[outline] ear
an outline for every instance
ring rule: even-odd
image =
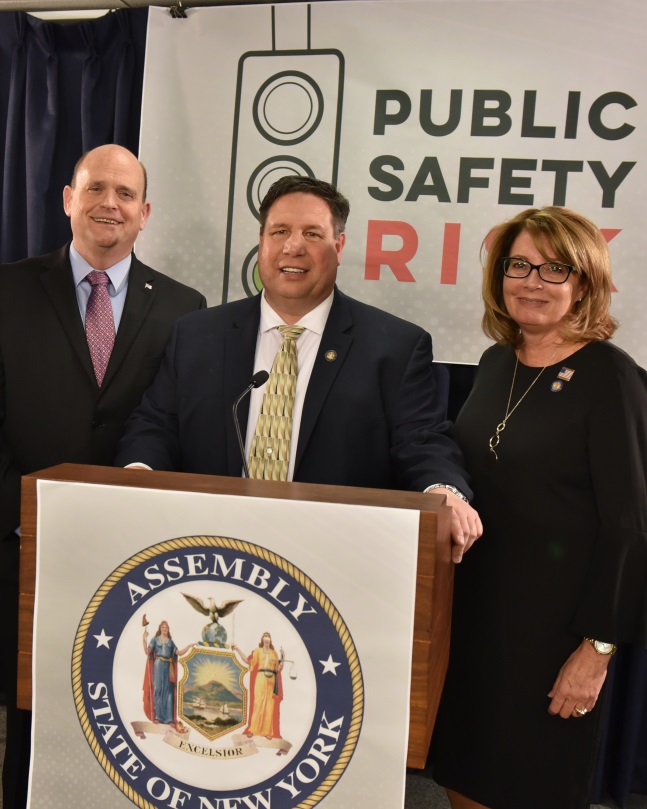
[[[341,262],[341,257],[343,249],[345,245],[346,240],[346,236],[345,232],[341,232],[335,241],[335,245],[337,254],[338,266]]]
[[[147,223],[151,211],[151,207],[150,202],[146,201],[142,207],[140,227],[140,231],[144,229]]]
[[[69,218],[71,215],[71,207],[72,203],[73,191],[72,186],[66,185],[63,191],[63,199],[64,211]]]

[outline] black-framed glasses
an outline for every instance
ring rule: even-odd
[[[502,260],[503,272],[507,277],[521,279],[529,276],[533,270],[537,270],[540,278],[544,281],[549,283],[560,284],[565,283],[571,273],[575,270],[574,266],[559,262],[546,262],[539,265],[536,265],[524,259],[512,257],[504,257]]]

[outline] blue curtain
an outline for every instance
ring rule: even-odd
[[[95,20],[67,24],[47,22],[22,12],[1,12],[0,20],[0,264],[56,249],[71,237],[68,222],[62,207],[62,189],[69,181],[76,161],[84,151],[105,143],[118,143],[138,153],[141,101],[148,9],[115,11]]]
[[[84,151],[105,143],[118,143],[138,153],[141,102],[148,9],[118,11],[91,21],[70,24],[45,22],[22,12],[0,12],[0,264],[55,250],[70,238],[71,233],[62,203],[62,189],[70,180],[75,163]],[[25,807],[29,759],[29,713],[15,710],[15,654],[7,664],[3,650],[17,648],[16,627],[10,619],[0,625],[0,690],[6,697],[7,743],[3,773],[4,806],[10,809]],[[18,598],[17,583],[2,576],[0,599],[6,615],[13,616]],[[4,555],[18,551],[18,542],[3,544],[0,575],[18,568],[17,562]]]

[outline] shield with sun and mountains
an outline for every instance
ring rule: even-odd
[[[183,661],[185,673],[178,687],[178,714],[185,723],[212,741],[247,724],[248,693],[242,679],[247,670],[238,661],[234,653],[226,650],[196,646]]]

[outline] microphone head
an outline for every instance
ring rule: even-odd
[[[256,373],[252,378],[252,382],[253,388],[258,388],[266,383],[269,377],[269,373],[265,370],[261,370]]]

